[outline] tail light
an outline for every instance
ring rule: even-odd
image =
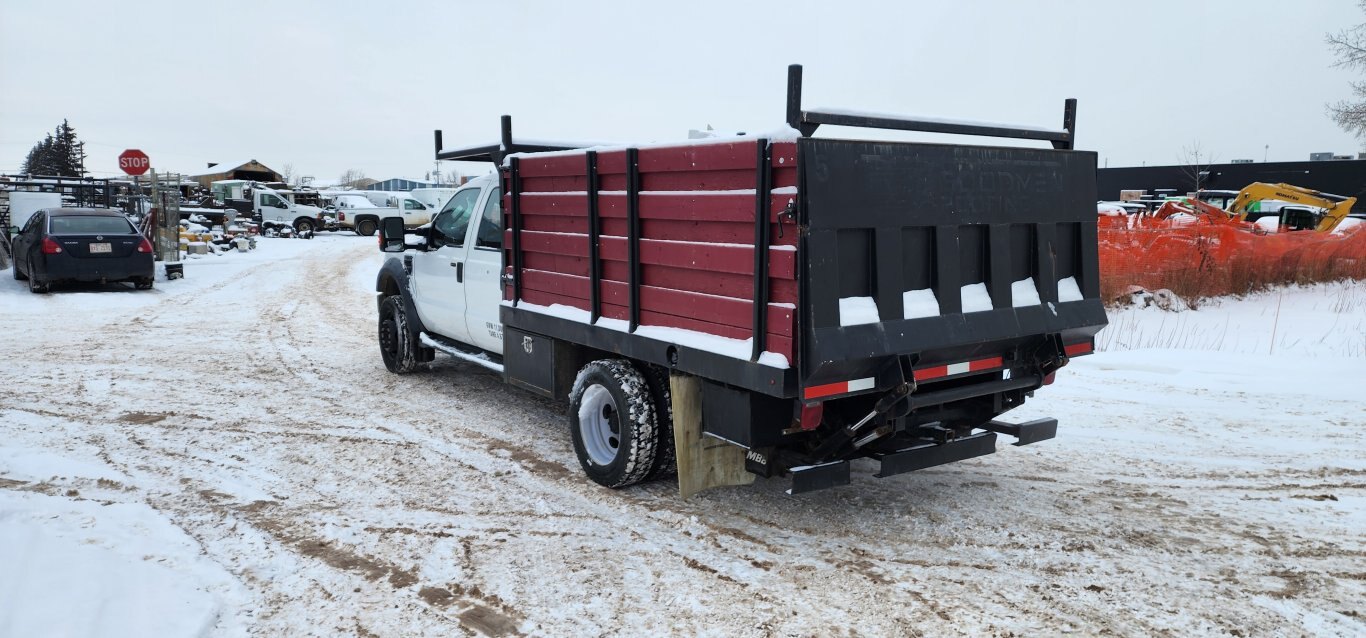
[[[153,247],[151,243],[147,238],[143,237],[140,242],[137,248],[137,252],[142,253],[153,253]]]
[[[49,255],[62,253],[63,251],[60,245],[49,237],[44,237],[41,246],[41,253]]]
[[[338,211],[337,214],[337,218],[339,222],[343,222],[346,221],[346,216],[344,212]]]
[[[798,427],[802,430],[814,430],[821,424],[823,417],[823,403],[818,402],[812,405],[800,404],[799,422]]]

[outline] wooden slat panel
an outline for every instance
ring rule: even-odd
[[[641,240],[640,257],[642,263],[670,266],[701,271],[699,274],[717,272],[753,275],[753,247],[686,242],[676,242],[657,240]],[[795,251],[770,248],[770,277],[777,279],[795,279]],[[601,257],[605,260],[623,261],[627,259],[625,238],[603,236],[601,240]]]
[[[730,326],[742,329],[752,329],[751,302],[746,299],[723,297],[656,287],[642,286],[642,309],[650,311]],[[523,274],[523,287],[584,299],[589,298],[589,278],[555,272],[526,269]],[[782,336],[792,336],[795,324],[795,310],[779,305],[770,304],[767,311],[769,333]],[[604,303],[626,306],[629,292],[625,282],[606,280],[601,283],[601,297]]]
[[[722,296],[749,298],[753,296],[753,276],[724,273],[708,273],[702,277],[698,277],[698,271],[672,267],[646,264],[642,266],[643,285],[655,286]],[[770,279],[770,301],[777,303],[797,303],[797,286],[795,280]],[[614,261],[603,261],[603,278],[625,282],[626,267],[624,262]]]
[[[745,169],[752,176],[754,172],[757,140],[749,140],[726,143],[693,144],[670,147],[660,147],[642,148],[639,152],[639,165],[642,173],[661,172],[701,172],[698,167],[703,167],[707,170],[726,170]]]
[[[642,174],[642,191],[720,190],[754,189],[754,168],[728,170],[681,172],[658,172]]]
[[[520,156],[519,169],[522,178],[533,177],[562,176],[583,176],[586,172],[586,166],[583,151],[573,154],[546,156],[533,154]]]

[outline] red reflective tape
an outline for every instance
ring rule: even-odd
[[[928,367],[914,370],[914,378],[918,381],[926,381],[944,377],[996,369],[1004,367],[1003,357],[997,356],[972,361]]]
[[[812,386],[805,389],[804,398],[808,400],[842,394],[848,392],[849,382],[841,382],[837,383],[817,386]]]
[[[914,370],[914,378],[918,381],[923,381],[946,376],[949,374],[947,366],[937,366]]]
[[[1003,357],[996,357],[978,360],[969,362],[970,371],[975,372],[999,368],[1003,367]]]
[[[1064,349],[1066,356],[1074,356],[1092,353],[1094,349],[1093,343],[1089,342],[1082,342],[1080,343],[1065,345]]]

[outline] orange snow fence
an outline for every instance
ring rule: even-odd
[[[1307,231],[1268,233],[1250,224],[1187,218],[1157,220],[1135,216],[1101,216],[1098,229],[1101,287],[1104,300],[1114,300],[1134,285],[1151,290],[1167,288],[1187,299],[1247,293],[1269,285],[1366,278],[1366,223],[1336,234]]]

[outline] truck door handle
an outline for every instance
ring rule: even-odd
[[[463,262],[451,262],[451,266],[457,268],[457,282],[463,283]]]

